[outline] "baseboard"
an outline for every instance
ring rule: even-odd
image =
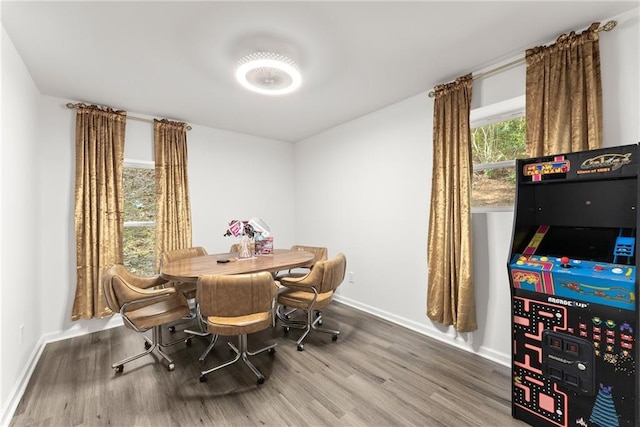
[[[462,334],[443,334],[443,332],[426,324],[416,322],[379,309],[375,308],[336,294],[334,300],[388,321],[457,348],[476,354],[486,359],[507,367],[511,367],[511,356],[486,347],[482,346],[476,351],[469,340],[465,339]]]
[[[493,350],[493,349],[481,346],[477,354],[478,354],[487,359],[495,362],[504,366],[511,368],[512,364],[512,360],[511,355]]]
[[[102,330],[110,329],[122,325],[122,321],[119,315],[117,314],[107,320],[102,322],[95,322],[89,327],[81,327],[77,325],[68,330],[46,334],[41,337],[35,346],[28,359],[13,388],[9,394],[7,400],[3,406],[0,418],[0,426],[5,427],[9,425],[17,407],[25,391],[29,381],[47,344],[58,341],[88,334]]]
[[[0,426],[9,426],[14,413],[25,391],[32,374],[46,345],[44,337],[41,337],[31,353],[25,365],[7,399],[2,409],[2,416],[0,419]]]

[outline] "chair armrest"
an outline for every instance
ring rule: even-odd
[[[143,289],[154,288],[165,284],[169,281],[165,279],[158,275],[157,276],[145,277],[136,276],[128,277],[127,280],[134,286]]]
[[[164,299],[177,293],[177,291],[173,288],[161,288],[163,289],[146,290],[142,290],[138,291],[140,298],[133,299],[123,304],[120,310],[121,314],[131,305],[154,301]]]
[[[293,277],[288,276],[277,278],[277,279],[282,286],[302,288],[303,287],[308,288],[312,286],[308,279],[308,275],[303,276]]]
[[[129,301],[122,304],[119,312],[122,317],[132,328],[138,332],[143,332],[146,330],[141,330],[135,326],[133,322],[129,318],[127,314],[127,309],[131,306],[143,307],[151,303],[160,301],[166,299],[175,295],[177,291],[173,288],[161,288],[163,289],[149,290],[145,290],[143,289],[138,291],[141,297]]]
[[[278,295],[286,294],[287,293],[297,291],[301,291],[309,293],[313,293],[313,297],[311,301],[310,301],[306,310],[311,310],[315,304],[318,296],[318,292],[316,288],[308,284],[301,284],[293,282],[287,282],[282,284],[284,285],[278,290]]]
[[[282,286],[281,286],[277,294],[280,294],[289,291],[301,291],[313,293],[317,294],[318,293],[314,286],[307,284],[281,280],[280,282]]]

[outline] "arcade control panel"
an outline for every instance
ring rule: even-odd
[[[535,255],[526,256],[521,254],[517,254],[513,257],[510,267],[514,287],[526,290],[548,294],[571,299],[607,305],[629,310],[635,310],[635,294],[636,266],[632,265],[616,264],[573,259],[566,257],[551,257]]]

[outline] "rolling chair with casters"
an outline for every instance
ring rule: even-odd
[[[200,382],[206,382],[208,374],[233,364],[241,359],[258,378],[257,384],[264,384],[265,376],[249,361],[248,357],[267,351],[271,354],[275,353],[277,342],[253,352],[247,349],[247,335],[274,326],[275,318],[274,314],[275,298],[278,288],[271,274],[267,272],[258,273],[233,275],[202,275],[198,281],[197,290],[201,322],[206,325],[208,332],[214,335],[233,336],[238,335],[238,348],[229,341],[228,346],[236,353],[235,358],[222,364],[201,372]]]
[[[323,317],[319,310],[328,306],[331,302],[335,291],[344,280],[346,268],[346,256],[341,253],[334,258],[328,260],[317,262],[307,275],[300,277],[284,277],[279,279],[282,286],[278,294],[277,301],[279,305],[277,313],[278,318],[283,322],[283,327],[286,333],[291,328],[304,329],[303,333],[297,341],[297,351],[304,351],[303,341],[312,330],[332,334],[332,340],[336,341],[341,331],[322,328]],[[282,313],[282,306],[304,311],[306,320],[292,320],[290,315]]]
[[[155,351],[168,362],[168,370],[172,371],[175,367],[173,360],[164,352],[163,348],[185,341],[187,345],[191,344],[191,337],[182,338],[170,343],[163,343],[161,327],[188,315],[190,310],[188,303],[183,295],[174,288],[156,288],[168,282],[158,276],[150,277],[143,277],[132,274],[122,264],[116,264],[107,269],[102,275],[101,280],[106,301],[109,308],[114,312],[120,313],[125,326],[137,332],[143,333],[152,329],[152,340],[145,336],[145,347],[146,351],[112,364],[112,368],[118,373],[122,373],[125,364]]]
[[[196,282],[189,282],[169,281],[166,286],[173,286],[185,296],[190,303],[191,311],[189,315],[183,320],[169,326],[169,331],[174,332],[177,324],[187,323],[197,317],[195,306]],[[173,250],[163,252],[161,256],[161,266],[173,261],[208,255],[208,253],[204,247],[190,247],[186,248]]]
[[[191,247],[189,248],[177,249],[163,252],[161,256],[161,265],[164,265],[170,262],[191,258],[208,255],[208,253],[204,247]],[[168,283],[172,285],[182,293],[184,294],[187,299],[194,299],[196,292],[196,282],[182,282],[172,281]]]
[[[280,271],[276,273],[276,280],[286,277],[301,277],[307,274],[312,269],[314,264],[320,261],[328,260],[328,251],[326,247],[311,246],[303,245],[295,245],[290,248],[292,250],[306,251],[314,254],[314,259],[310,265],[305,267],[297,267],[294,269],[290,269],[287,271]],[[289,308],[283,307],[280,309],[285,311],[281,314],[287,318],[295,312],[296,308]]]
[[[323,261],[327,260],[328,256],[328,251],[326,247],[322,247],[302,245],[295,245],[290,248],[292,250],[306,251],[314,254],[314,259],[311,265],[304,267],[298,267],[294,269],[290,269],[287,271],[279,271],[276,276],[277,280],[284,277],[301,277],[307,274],[313,267],[317,262]]]

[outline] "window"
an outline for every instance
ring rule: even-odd
[[[153,275],[155,271],[156,194],[155,189],[155,171],[153,162],[139,162],[125,161],[123,173],[124,207],[123,249],[124,255],[124,264],[131,273],[142,275]]]
[[[515,159],[526,157],[526,127],[524,115],[524,97],[520,97],[474,110],[471,114],[471,120],[473,173],[472,182],[472,208],[476,210],[481,209],[494,210],[498,208],[513,208],[515,201]]]

